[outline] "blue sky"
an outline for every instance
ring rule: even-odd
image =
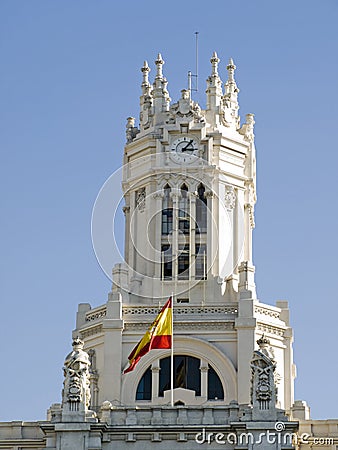
[[[215,49],[221,59],[220,72],[224,81],[226,60],[232,55],[237,66],[236,78],[240,91],[240,114],[255,113],[256,127],[258,194],[254,240],[257,291],[261,301],[272,304],[278,299],[288,299],[295,336],[295,360],[298,370],[295,398],[308,400],[314,418],[337,417],[337,331],[338,297],[336,288],[338,243],[337,180],[338,152],[335,133],[338,121],[337,1],[272,1],[263,0],[228,2],[130,1],[126,3],[103,0],[98,1],[2,0],[0,6],[1,107],[0,129],[1,236],[2,255],[0,272],[1,322],[0,420],[42,420],[49,405],[60,400],[63,360],[69,350],[78,302],[90,302],[94,307],[106,301],[110,283],[97,264],[91,244],[90,229],[91,210],[100,187],[121,162],[124,143],[126,118],[131,115],[138,117],[141,76],[140,68],[146,58],[151,66],[160,50],[165,61],[164,71],[172,99],[177,100],[180,90],[186,87],[186,71],[195,69],[194,32],[199,30],[199,91],[194,98],[204,104],[205,79],[210,74],[210,56]]]

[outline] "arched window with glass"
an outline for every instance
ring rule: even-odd
[[[209,401],[222,401],[225,397],[222,383],[215,369],[209,363],[203,372],[208,379],[202,384],[201,359],[188,355],[174,355],[174,374],[173,372],[174,389],[179,388],[190,390],[195,392],[195,397],[205,397]],[[165,391],[170,391],[171,387],[171,359],[169,355],[155,362],[156,371],[152,371],[151,366],[148,367],[139,381],[136,393],[136,401],[152,401],[153,385],[158,386],[158,392],[154,393],[158,399],[164,397]],[[159,377],[156,384],[153,379],[154,375]]]
[[[164,187],[163,191],[164,197],[163,195],[162,214],[162,235],[168,235],[172,232],[173,224],[173,206],[171,196],[171,189],[170,187],[167,183]]]
[[[180,189],[180,195],[178,207],[178,231],[184,234],[189,234],[190,226],[189,202],[188,191],[188,187],[184,184],[183,184]]]
[[[196,232],[197,234],[206,233],[207,231],[207,199],[205,195],[205,188],[203,184],[200,184],[197,189],[196,210]]]

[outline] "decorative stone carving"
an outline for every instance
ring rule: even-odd
[[[124,214],[125,215],[130,212],[130,206],[124,205],[126,206],[123,206],[122,210]]]
[[[63,406],[67,404],[69,405],[69,411],[78,411],[82,410],[86,411],[89,409],[90,399],[90,376],[89,372],[90,362],[88,354],[83,350],[84,342],[78,337],[73,340],[73,351],[66,357],[63,369],[65,378],[64,382],[63,397]]]
[[[239,133],[243,135],[245,140],[249,142],[253,142],[254,138],[254,122],[255,124],[254,118],[254,114],[247,114],[246,117],[246,121],[239,130]]]
[[[266,416],[269,420],[273,420],[272,416],[276,414],[277,389],[275,383],[275,373],[276,365],[271,347],[270,346],[270,341],[263,335],[257,342],[260,350],[254,351],[253,358],[251,362],[251,369],[252,373],[251,384],[251,399],[253,407],[253,418],[265,420]]]
[[[254,207],[255,204],[257,199],[256,194],[255,187],[252,181],[247,184],[247,189],[248,191],[247,196],[248,200],[246,204],[246,208],[248,209],[249,215],[249,221],[251,229],[255,228]]]
[[[229,185],[225,187],[225,205],[228,210],[231,210],[235,208],[236,200],[236,196],[235,191],[233,186]]]
[[[214,192],[211,190],[207,191],[206,190],[204,194],[205,198],[209,199],[207,198],[213,198],[214,196]]]
[[[98,384],[98,378],[99,380],[98,372],[96,368],[96,352],[93,348],[88,351],[88,354],[90,362],[90,367],[89,371],[90,377],[90,394],[91,399],[90,404],[91,409],[94,410],[98,407],[98,395],[99,391]]]
[[[128,143],[132,141],[136,136],[139,132],[138,128],[136,127],[135,126],[135,118],[131,117],[128,117],[127,119],[126,132],[126,139]]]
[[[145,187],[136,191],[136,208],[141,212],[143,212],[145,210],[146,198],[146,191]]]
[[[156,200],[157,199],[162,199],[164,198],[164,194],[163,190],[161,191],[157,191],[153,194],[153,198]]]

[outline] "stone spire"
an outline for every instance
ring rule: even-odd
[[[155,61],[156,69],[156,73],[155,80],[153,84],[153,92],[152,90],[154,101],[154,113],[155,115],[159,113],[164,112],[169,110],[170,99],[169,94],[167,88],[167,81],[163,74],[163,69],[164,59],[163,61],[162,56],[159,52],[157,58]]]
[[[222,91],[222,81],[219,76],[218,71],[218,65],[220,60],[219,59],[216,52],[214,52],[210,60],[212,67],[212,71],[211,75],[207,78],[207,91],[206,89],[207,97],[207,109],[214,110],[218,109],[219,104],[220,105],[223,92]]]
[[[144,64],[142,68],[141,67],[141,71],[143,75],[142,87],[142,91],[143,95],[149,95],[150,88],[149,77],[149,73],[151,69],[150,69],[147,61],[144,61]]]
[[[155,64],[157,69],[156,78],[155,76],[155,81],[158,80],[162,81],[163,80],[163,76],[162,67],[164,63],[164,61],[162,58],[161,52],[160,54],[159,52],[156,61],[155,59]]]
[[[228,64],[226,68],[228,72],[228,78],[225,84],[225,94],[223,98],[224,102],[227,107],[231,109],[232,117],[238,117],[238,111],[239,107],[238,102],[238,96],[239,90],[236,83],[234,74],[236,67],[232,58],[230,58]]]
[[[152,89],[151,85],[149,81],[149,75],[150,69],[147,61],[144,61],[143,68],[142,66],[141,70],[143,77],[142,85],[141,86],[142,90],[142,94],[140,98],[140,126],[141,130],[147,129],[152,123],[152,114],[153,116],[152,109],[153,102],[152,93]],[[127,143],[129,138],[130,134],[128,136],[128,124],[127,127]]]

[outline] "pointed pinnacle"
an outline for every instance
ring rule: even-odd
[[[141,69],[142,72],[149,72],[150,70],[149,66],[147,61],[145,60],[142,68]]]
[[[232,69],[236,69],[236,67],[232,58],[231,59],[230,57],[229,62],[226,68],[228,69],[226,70]]]
[[[157,59],[156,59],[155,63],[156,65],[160,64],[164,64],[164,61],[163,61],[161,53],[158,53]]]
[[[220,60],[217,55],[216,51],[214,51],[212,56],[210,60],[211,63],[219,63]]]

